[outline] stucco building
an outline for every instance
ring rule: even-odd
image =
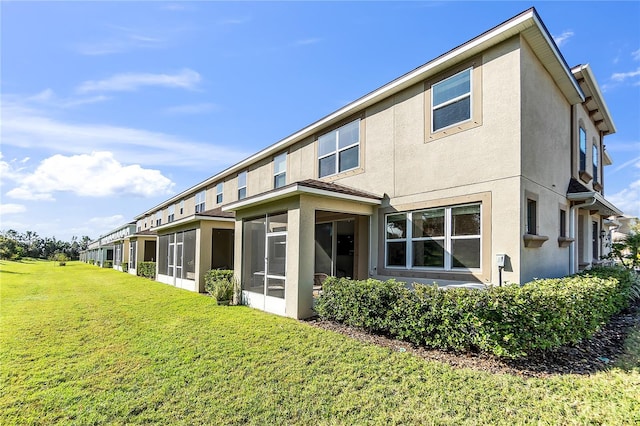
[[[530,9],[440,56],[136,217],[137,232],[157,232],[158,280],[195,291],[203,291],[202,275],[210,268],[233,266],[248,305],[299,319],[313,314],[314,277],[330,275],[364,278],[392,278],[445,285],[524,283],[535,277],[555,277],[569,274],[598,262],[603,246],[600,236],[604,217],[623,214],[604,197],[605,179],[603,167],[612,163],[605,150],[604,137],[617,130],[589,65],[569,67],[535,10]]]

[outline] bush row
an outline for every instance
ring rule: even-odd
[[[156,262],[140,262],[137,264],[136,273],[137,275],[154,280],[156,273]]]
[[[535,280],[523,286],[511,285],[480,290],[460,288],[440,289],[436,286],[415,284],[413,290],[407,289],[405,284],[391,280],[384,282],[372,279],[360,281],[330,278],[323,284],[323,293],[318,302],[316,309],[321,318],[340,322],[429,347],[461,351],[480,351],[511,358],[523,356],[533,350],[548,349],[589,337],[613,315],[629,305],[630,290],[634,284],[634,277],[625,270],[604,268],[564,278]]]

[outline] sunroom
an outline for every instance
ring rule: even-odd
[[[223,206],[223,211],[235,211],[235,264],[236,278],[241,282],[243,302],[252,307],[276,314],[296,318],[305,318],[313,315],[314,282],[318,283],[319,278],[332,275],[366,279],[368,272],[370,219],[382,199],[378,196],[335,184],[312,180],[306,180]]]

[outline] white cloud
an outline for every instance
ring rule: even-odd
[[[133,159],[137,163],[144,165],[182,167],[200,167],[209,170],[232,164],[246,157],[248,153],[237,151],[231,142],[223,146],[193,141],[168,134],[131,128],[96,124],[79,124],[66,122],[51,118],[44,112],[3,99],[0,128],[3,145],[32,149],[42,149],[51,153],[74,154],[85,154],[95,151],[111,151],[117,159]]]
[[[618,82],[623,82],[628,79],[640,76],[640,68],[639,68],[635,71],[628,72],[622,73],[616,73],[612,74],[611,79]]]
[[[199,103],[195,104],[191,104],[179,105],[167,108],[165,112],[169,114],[183,114],[187,115],[196,114],[201,114],[213,111],[219,109],[219,107],[212,103]]]
[[[640,217],[640,179],[632,182],[624,189],[617,193],[607,197],[607,199],[613,203],[617,207],[621,209],[625,214],[637,217]]]
[[[635,157],[623,163],[615,168],[612,173],[614,173],[624,169],[631,165],[634,165],[635,167],[640,169],[640,157]]]
[[[175,32],[166,28],[156,29],[151,28],[146,29],[132,28],[117,26],[110,26],[106,29],[111,33],[105,39],[96,41],[84,41],[72,47],[80,54],[91,56],[98,56],[128,52],[141,49],[157,49],[167,47],[170,43],[170,38],[167,33]]]
[[[70,192],[80,196],[91,197],[104,197],[129,194],[137,196],[150,197],[165,194],[169,194],[174,184],[171,180],[165,177],[157,170],[145,169],[136,164],[125,166],[118,162],[111,152],[95,152],[89,155],[79,155],[71,156],[55,155],[42,161],[33,173],[24,174],[19,182],[19,186],[7,192],[7,196],[18,199],[39,200],[54,200],[53,195],[57,192]]]
[[[561,34],[557,36],[553,36],[555,42],[558,47],[560,47],[566,43],[568,39],[574,36],[574,32],[570,30],[566,30]]]
[[[24,99],[26,103],[33,104],[42,105],[55,108],[70,108],[83,105],[101,102],[111,99],[111,98],[104,95],[100,95],[87,97],[58,98],[52,89],[48,88],[37,94]],[[7,95],[8,99],[15,98],[15,96]]]
[[[633,59],[633,60],[640,61],[640,49],[637,50],[632,52],[631,55]]]
[[[303,39],[295,41],[294,45],[298,46],[302,46],[307,45],[316,44],[322,41],[322,39],[318,38],[306,38],[308,39]]]
[[[145,86],[158,86],[171,88],[194,89],[201,80],[201,76],[198,72],[188,69],[183,69],[179,73],[173,74],[130,73],[117,74],[107,79],[96,81],[85,81],[76,89],[78,93],[100,92],[121,91],[134,91]]]
[[[0,204],[0,215],[14,214],[21,213],[22,213],[26,211],[26,207],[24,205],[20,204],[6,203],[2,203],[4,204]]]

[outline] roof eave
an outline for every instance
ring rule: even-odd
[[[528,38],[539,36],[545,43],[535,43],[534,51],[541,61],[545,58],[555,58],[556,64],[544,64],[556,81],[565,96],[573,105],[584,101],[584,96],[578,84],[552,38],[533,7],[482,34],[371,92],[302,129],[213,176],[193,186],[160,204],[135,217],[139,220],[165,206],[191,195],[191,193],[205,188],[209,185],[241,171],[254,163],[271,156],[300,141],[313,135],[323,128],[348,117],[379,101],[444,70],[454,64],[472,57],[510,38],[529,30]]]

